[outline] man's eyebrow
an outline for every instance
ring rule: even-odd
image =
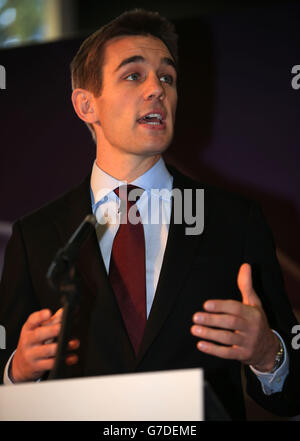
[[[168,57],[163,57],[161,61],[163,63],[161,64],[166,64],[172,66],[175,70],[176,71],[177,71],[177,67],[176,64],[173,59],[172,59]]]
[[[115,72],[117,71],[122,67],[128,64],[138,62],[145,63],[146,61],[144,57],[139,55],[135,55],[122,60],[121,62],[115,70]],[[161,58],[161,63],[164,64],[172,66],[175,70],[176,72],[177,70],[176,65],[174,61],[170,58],[168,57],[165,57]]]

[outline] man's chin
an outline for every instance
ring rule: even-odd
[[[157,142],[153,143],[149,142],[149,144],[145,143],[141,148],[140,151],[148,155],[158,155],[163,153],[167,150],[170,145],[172,140],[170,138],[170,140],[162,142]]]

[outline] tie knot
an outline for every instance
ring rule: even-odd
[[[138,201],[144,191],[142,188],[130,184],[128,185],[123,185],[118,188],[117,187],[114,191],[119,198],[123,201],[126,201],[132,205]]]

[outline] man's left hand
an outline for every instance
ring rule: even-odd
[[[256,369],[262,372],[270,372],[274,366],[276,354],[279,349],[279,341],[276,335],[272,332],[270,328],[260,300],[255,291],[252,284],[251,266],[245,263],[240,266],[237,283],[242,296],[242,302],[233,300],[209,300],[204,303],[203,307],[206,312],[196,312],[193,316],[193,320],[194,324],[191,328],[191,333],[200,339],[197,343],[197,348],[204,353],[227,359],[234,359],[248,365],[252,365]]]

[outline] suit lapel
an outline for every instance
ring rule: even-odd
[[[167,243],[160,275],[152,307],[147,323],[143,340],[140,351],[138,355],[137,364],[141,361],[145,353],[160,331],[179,295],[186,275],[201,244],[202,239],[202,235],[186,235],[186,228],[191,226],[186,223],[182,210],[182,224],[175,223],[174,212],[174,201],[173,199],[172,212]],[[174,178],[173,188],[179,189],[184,194],[183,189],[193,189],[193,207],[195,207],[196,200],[195,183],[177,172],[172,170]],[[205,212],[205,219],[207,216],[207,212]],[[184,204],[181,205],[183,210]]]
[[[63,208],[57,217],[54,221],[61,238],[62,246],[64,246],[78,227],[82,222],[86,216],[92,212],[89,191],[90,176],[88,176],[82,184],[67,194],[63,200]],[[102,280],[104,277],[104,265],[97,241],[96,233],[94,231],[82,246],[76,266],[93,295],[96,295],[102,285]]]

